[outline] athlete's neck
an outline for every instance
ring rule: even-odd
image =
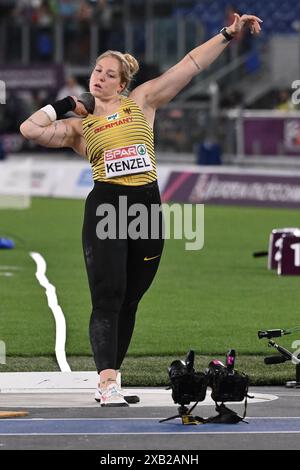
[[[112,111],[116,110],[121,104],[121,100],[122,100],[121,96],[117,96],[116,98],[115,96],[104,100],[96,98],[96,104],[94,114],[99,115],[104,114],[108,114]]]

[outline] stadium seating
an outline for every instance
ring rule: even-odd
[[[284,1],[278,0],[273,0],[269,2],[261,2],[261,0],[242,0],[238,2],[238,10],[243,13],[252,13],[262,18],[264,22],[263,34],[268,35],[276,31],[276,33],[287,34],[295,33],[294,22],[300,20],[300,2],[297,0],[288,0]],[[187,8],[174,8],[173,12],[174,16],[181,15],[187,16],[188,15],[198,16],[204,24],[206,29],[207,35],[213,35],[224,23],[225,10],[229,0],[201,0],[201,2],[195,1],[194,6]]]

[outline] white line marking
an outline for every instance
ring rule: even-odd
[[[158,422],[159,420],[164,418],[163,416],[159,417],[152,418],[146,417],[122,417],[124,418],[112,417],[107,418],[100,416],[96,418],[83,418],[85,417],[71,418],[68,417],[64,418],[22,418],[20,421],[20,418],[10,418],[8,422],[14,422],[12,421],[18,422],[23,421],[21,422],[46,421],[84,421],[110,421],[108,422],[115,421],[126,421],[126,423],[129,421],[151,421]],[[300,417],[295,416],[277,417],[272,417],[268,416],[264,417],[263,416],[259,417],[246,417],[247,421],[262,420],[285,420],[300,419]],[[180,423],[180,418],[175,418],[172,422]],[[30,409],[31,407],[26,406]],[[216,424],[214,423],[208,423],[211,424]]]
[[[30,255],[35,262],[37,266],[36,277],[41,286],[45,289],[48,302],[48,305],[52,312],[55,319],[56,327],[56,331],[55,352],[57,361],[61,371],[64,372],[70,372],[71,370],[69,365],[66,359],[65,347],[66,337],[66,324],[64,315],[62,310],[58,303],[55,286],[51,284],[46,276],[46,272],[47,266],[45,261],[43,257],[38,253],[34,252],[30,252]]]
[[[93,432],[79,431],[76,433],[72,432],[68,433],[67,432],[59,433],[60,432],[46,433],[42,432],[30,433],[25,432],[21,433],[0,433],[0,436],[6,436],[4,437],[13,436],[78,436],[83,435],[94,436],[125,436],[132,435],[136,436],[145,435],[159,435],[163,436],[172,435],[179,435],[183,436],[190,435],[194,435],[198,437],[202,436],[213,435],[222,435],[223,437],[227,435],[254,434],[300,434],[300,431],[236,431],[207,431],[203,432],[189,432],[191,431],[177,432],[172,431],[164,432],[134,432],[114,433],[110,432],[106,433],[100,432],[99,433]]]

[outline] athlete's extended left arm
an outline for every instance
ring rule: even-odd
[[[229,44],[229,42],[221,33],[189,52],[182,60],[159,77],[149,81],[137,88],[134,92],[138,93],[140,92],[144,94],[145,105],[151,106],[156,109],[166,104],[174,98],[190,81],[193,77],[213,63]],[[252,15],[241,15],[235,14],[235,19],[231,26],[226,28],[227,33],[233,37],[239,33],[245,25],[249,26],[252,33],[258,34],[261,29],[260,24],[262,20],[256,16]]]

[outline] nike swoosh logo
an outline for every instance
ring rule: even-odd
[[[86,127],[90,128],[94,123],[90,123],[86,125],[88,126]]]
[[[146,257],[145,256],[144,261],[149,261],[157,258],[161,256],[160,254],[158,255],[157,255],[153,257]]]

